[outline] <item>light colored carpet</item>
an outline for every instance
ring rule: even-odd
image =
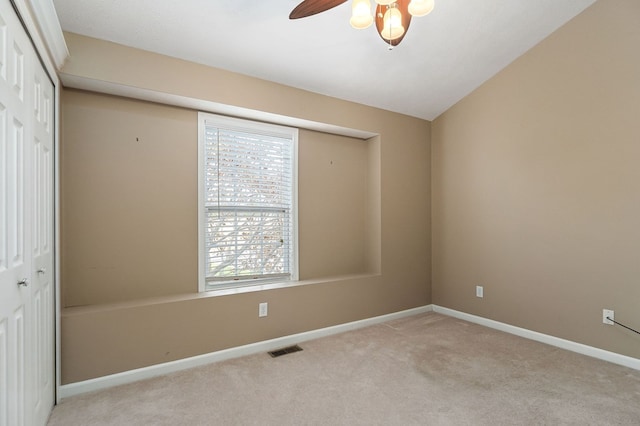
[[[438,314],[428,313],[300,344],[302,351],[271,359],[266,353],[236,359],[66,399],[53,410],[49,425],[424,425],[640,425],[640,372]]]

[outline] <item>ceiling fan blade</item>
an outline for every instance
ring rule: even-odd
[[[293,9],[289,16],[290,19],[296,19],[311,16],[325,11],[335,7],[347,1],[348,0],[304,0]]]

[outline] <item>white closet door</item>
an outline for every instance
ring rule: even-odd
[[[44,425],[52,408],[54,392],[54,350],[53,331],[54,321],[52,275],[52,216],[53,136],[52,85],[43,70],[33,47],[8,0],[0,0],[0,425]]]
[[[35,425],[45,425],[54,402],[55,365],[54,354],[54,322],[53,251],[53,193],[54,183],[53,166],[54,162],[53,147],[54,140],[53,111],[53,101],[54,87],[38,62],[29,78],[33,88],[31,149],[32,153],[31,169],[32,187],[31,197],[32,203],[32,284],[31,288],[33,345],[32,350],[34,357],[32,361],[34,398],[32,403]]]

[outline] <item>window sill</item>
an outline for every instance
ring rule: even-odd
[[[291,281],[278,281],[240,287],[212,290],[201,292],[155,297],[94,305],[85,305],[81,306],[65,307],[61,309],[61,317],[70,317],[78,315],[124,309],[136,308],[146,306],[175,303],[212,297],[216,297],[293,287],[317,284],[325,284],[346,281],[369,279],[381,277],[381,273],[364,273],[362,274],[356,274],[336,276],[307,280]]]
[[[212,297],[246,293],[293,287],[316,284],[323,283],[328,283],[347,280],[367,278],[371,278],[380,275],[373,273],[364,273],[362,274],[354,274],[328,277],[316,279],[292,281],[288,280],[286,281],[270,280],[266,282],[257,283],[217,289],[206,290],[200,293],[204,297]]]

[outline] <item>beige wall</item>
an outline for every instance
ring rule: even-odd
[[[640,286],[640,49],[640,3],[636,0],[600,0],[434,121],[432,125],[433,257],[433,303],[635,357],[640,357],[640,339],[621,328],[602,325],[602,308],[615,309],[616,319],[639,328]],[[484,285],[484,299],[475,298],[475,285]]]
[[[70,383],[159,363],[402,310],[430,303],[430,123],[416,119],[97,40],[66,33],[71,58],[63,70],[63,76],[100,81],[203,100],[373,132],[380,135],[365,141],[306,130],[300,131],[300,277],[314,284],[275,290],[214,297],[197,293],[197,111],[74,90],[64,89],[62,100],[61,176],[62,230],[62,383]],[[257,304],[269,302],[269,317],[257,318]]]
[[[368,183],[370,173],[375,176],[375,170],[370,170],[368,150],[376,150],[376,144],[352,138],[307,131],[301,131],[299,135],[299,169],[298,173],[299,187],[299,272],[301,280],[305,280],[344,275],[377,272],[367,268],[376,261],[368,259],[367,238],[371,203],[369,199]]]
[[[197,111],[89,92],[65,89],[62,100],[64,138],[61,152],[63,224],[62,251],[63,307],[92,305],[187,293],[197,291]],[[368,268],[374,261],[367,250],[370,203],[368,187],[370,174],[369,151],[377,148],[376,144],[358,139],[303,130],[299,134],[299,237],[300,280],[377,272]],[[373,164],[371,174],[377,176]]]
[[[61,146],[61,176],[62,230],[61,245],[62,303],[64,307],[91,305],[197,291],[197,112],[166,106],[64,89],[61,101],[63,136]]]

